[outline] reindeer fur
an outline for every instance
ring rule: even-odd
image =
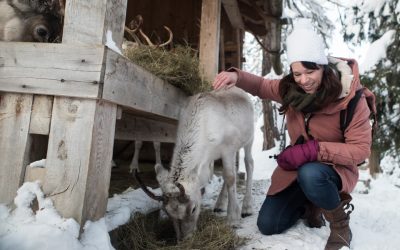
[[[50,8],[49,4],[44,3],[50,1],[26,0],[0,0],[0,41],[13,41],[36,42],[51,42],[61,33],[61,20],[59,16],[59,11],[52,13],[49,11],[53,10],[54,6]]]
[[[157,179],[163,192],[164,202],[164,208],[173,221],[178,240],[188,237],[195,231],[200,210],[202,198],[201,189],[206,186],[213,173],[213,161],[222,158],[224,184],[215,207],[216,211],[225,210],[227,204],[227,220],[233,226],[238,225],[241,215],[249,215],[253,213],[251,188],[252,183],[253,161],[251,154],[251,149],[254,133],[253,103],[243,90],[236,88],[230,89],[198,94],[190,98],[188,105],[181,115],[178,126],[177,137],[172,160],[169,170],[164,168],[160,164],[156,165]],[[240,210],[236,195],[236,170],[235,161],[237,151],[244,146],[246,171],[247,172],[246,191],[242,206],[242,212]],[[180,184],[183,190],[179,188]]]

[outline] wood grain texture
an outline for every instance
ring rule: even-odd
[[[180,109],[185,106],[187,99],[187,95],[177,88],[162,80],[118,54],[111,50],[107,49],[106,58],[106,68],[104,80],[104,86],[102,96],[103,99],[141,112],[160,116],[174,120],[179,118]]]
[[[107,33],[108,31],[112,33],[112,38],[118,48],[121,49],[123,34],[123,29],[125,22],[127,0],[97,0],[85,1],[72,0],[67,1],[64,22],[63,43],[73,44],[72,43],[78,44],[95,45],[107,44]]]
[[[52,117],[46,165],[46,182],[43,188],[45,193],[51,196],[57,208],[64,217],[73,217],[82,225],[88,219],[93,220],[104,216],[108,195],[109,182],[111,171],[112,146],[114,137],[116,113],[116,105],[100,101],[59,97],[54,100]]]
[[[244,23],[242,18],[237,0],[222,0],[222,2],[223,6],[233,28],[242,29],[244,30]]]
[[[121,120],[117,120],[116,126],[116,130],[115,139],[122,140],[136,140],[147,141],[168,142],[172,143],[176,141],[177,122],[170,123],[148,119],[127,114],[124,113]]]
[[[104,46],[77,46],[61,44],[21,43],[8,43],[0,42],[0,59],[3,61],[0,65],[0,91],[38,94],[67,96],[91,98],[98,98],[104,52]]]
[[[201,26],[200,35],[199,51],[200,67],[200,71],[205,79],[211,82],[217,74],[218,70],[218,64],[220,27],[221,5],[221,0],[203,0],[202,3]]]
[[[28,137],[33,95],[17,94],[8,94],[0,93],[0,176],[0,203],[4,203],[7,204],[12,202],[16,195],[16,192],[22,183],[24,178],[25,168],[28,163],[29,135]]]
[[[53,101],[53,97],[51,96],[46,96],[36,95],[34,97],[32,111],[30,126],[29,131],[30,134],[36,134],[47,135],[49,134],[50,126],[51,114]]]

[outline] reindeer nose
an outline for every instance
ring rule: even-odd
[[[47,28],[42,26],[38,27],[37,27],[35,31],[37,35],[38,40],[41,42],[48,42],[49,36],[49,32]]]

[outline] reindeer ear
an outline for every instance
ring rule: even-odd
[[[167,180],[168,170],[161,164],[157,163],[155,166],[156,178],[160,185]]]

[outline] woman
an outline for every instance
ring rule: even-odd
[[[233,69],[220,73],[213,82],[214,89],[224,89],[235,85],[254,95],[281,103],[280,112],[287,116],[287,127],[292,144],[277,156],[278,165],[271,178],[271,185],[259,213],[257,224],[262,233],[268,235],[281,233],[295,224],[298,219],[304,218],[309,227],[321,227],[324,223],[321,213],[330,224],[331,233],[324,249],[339,249],[343,246],[349,246],[352,236],[349,226],[349,215],[352,209],[350,192],[354,189],[359,175],[357,165],[365,160],[370,154],[371,138],[370,111],[365,98],[375,99],[370,90],[364,92],[356,107],[352,121],[343,133],[340,127],[340,111],[345,109],[357,90],[361,88],[357,63],[353,60],[333,58],[325,56],[323,40],[313,31],[310,21],[302,19],[294,27],[294,31],[287,37],[287,57],[291,72],[281,80],[270,80],[244,72],[238,69]]]

